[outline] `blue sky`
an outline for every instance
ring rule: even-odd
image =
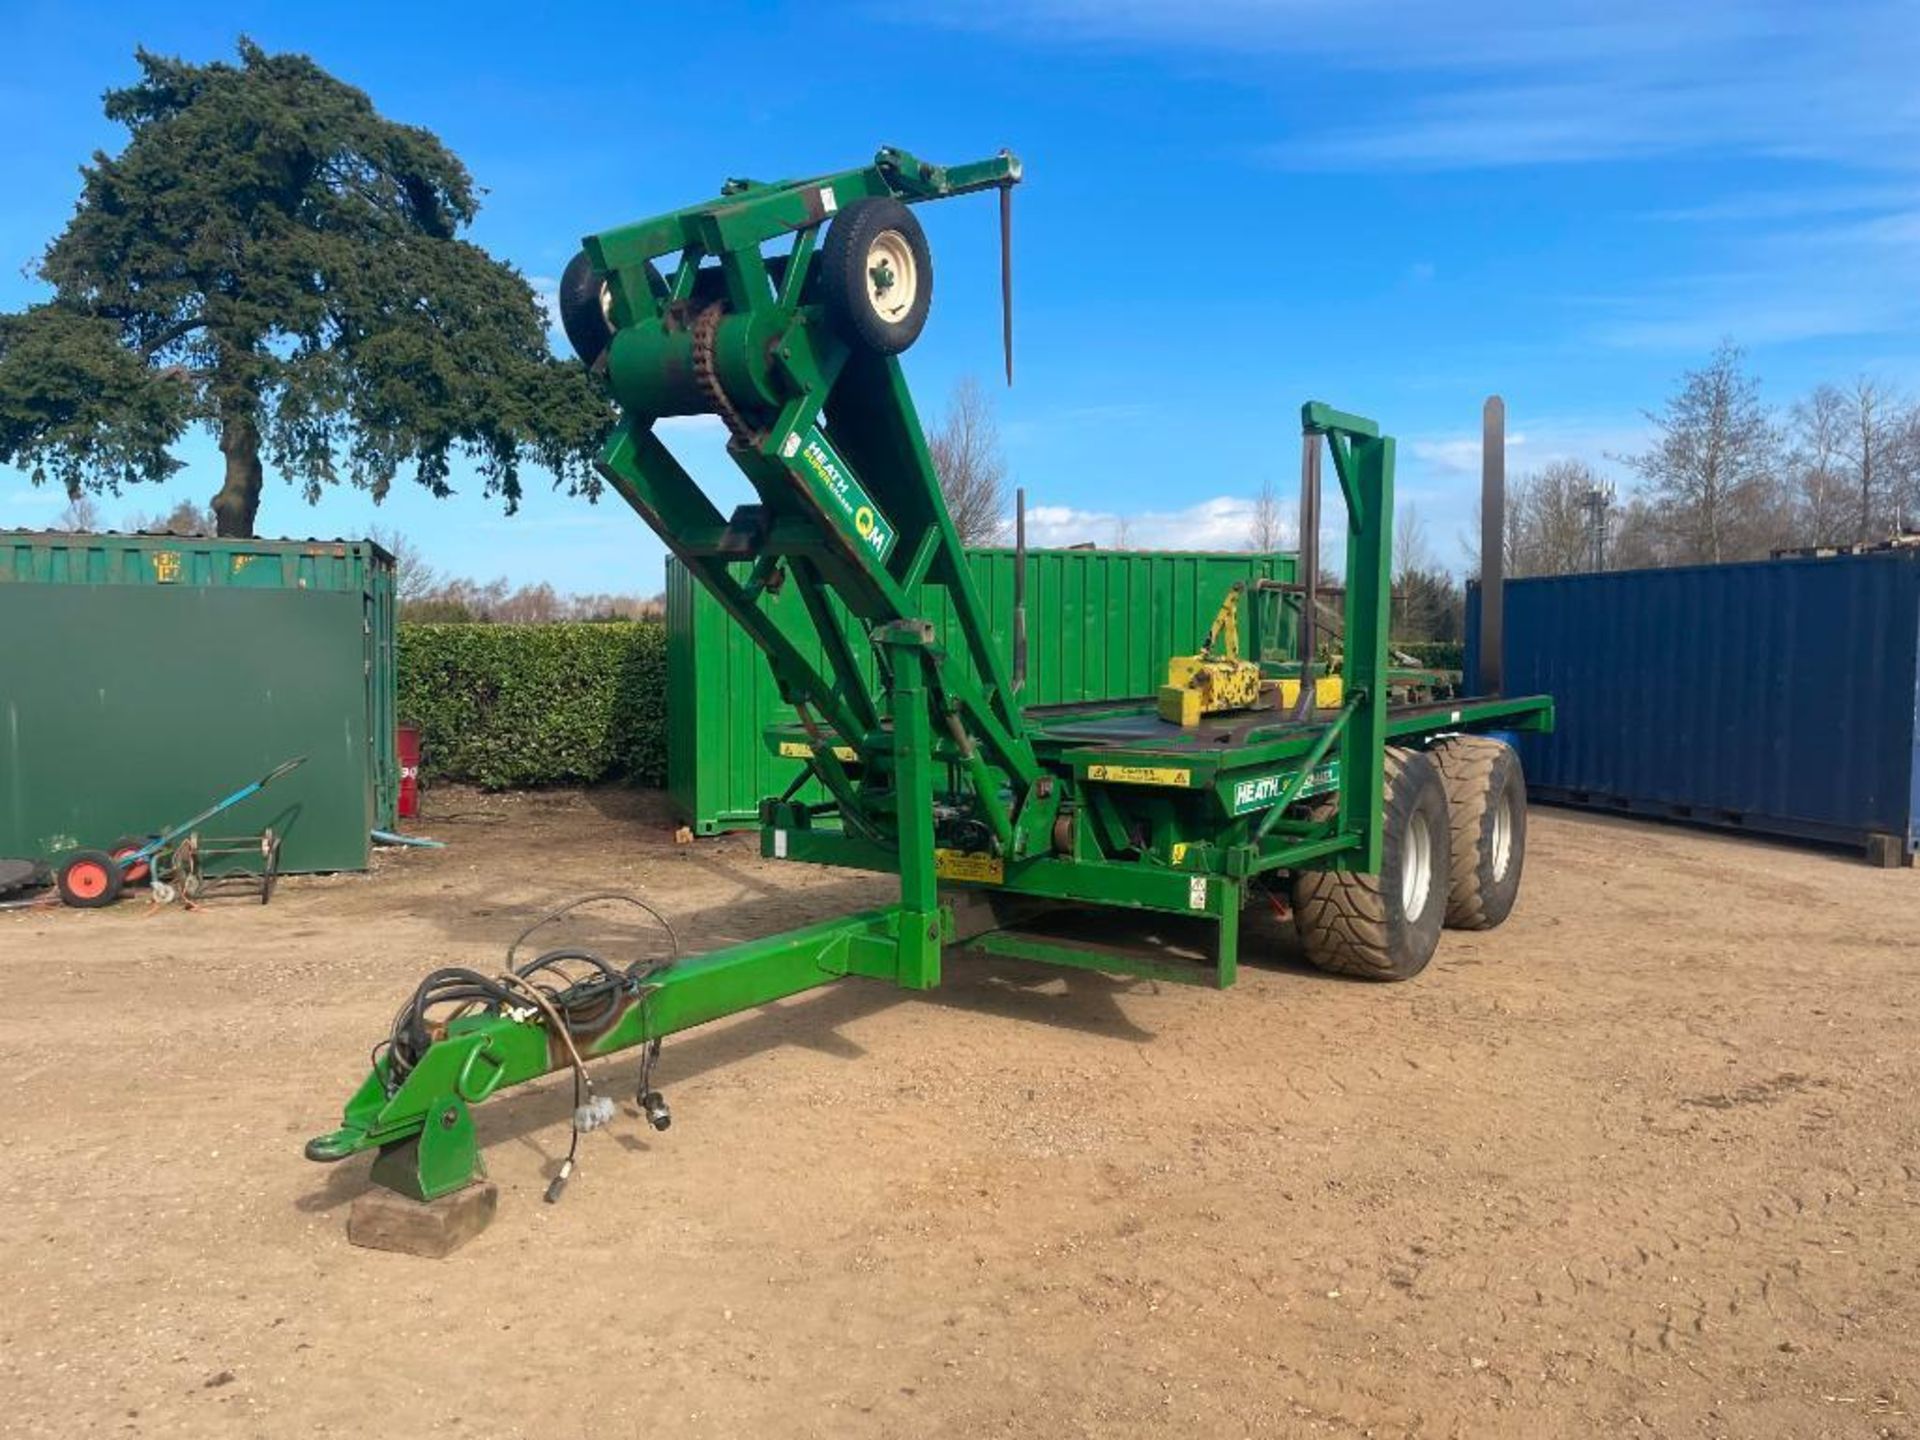
[[[548,286],[586,232],[688,203],[733,174],[773,177],[860,164],[885,142],[949,162],[1014,148],[1028,171],[1015,203],[1018,386],[996,393],[1013,480],[1028,487],[1042,539],[1111,541],[1122,517],[1135,543],[1233,545],[1264,479],[1291,495],[1298,463],[1293,415],[1309,396],[1375,416],[1401,439],[1400,497],[1416,508],[1435,559],[1457,567],[1472,512],[1480,399],[1506,395],[1518,471],[1570,454],[1602,462],[1643,442],[1643,411],[1724,335],[1745,344],[1769,398],[1782,405],[1817,381],[1869,374],[1909,392],[1920,388],[1920,3],[1696,2],[1384,4],[1384,0],[976,0],[919,6],[536,6],[62,6],[0,0],[0,308],[19,308],[42,293],[22,272],[66,219],[86,155],[123,139],[99,114],[99,93],[132,77],[135,44],[198,59],[231,56],[235,34],[311,54],[397,119],[432,127],[461,154],[488,193],[474,238]],[[522,514],[508,519],[473,486],[442,502],[401,483],[383,507],[345,490],[311,508],[270,476],[260,533],[334,535],[397,527],[446,570],[582,590],[657,590],[662,549],[616,502],[590,508],[530,480]],[[957,377],[998,373],[997,263],[991,198],[923,208],[940,279],[932,324],[906,360],[924,411],[936,413]],[[204,439],[185,448],[186,476],[102,502],[108,520],[212,493],[218,456]],[[673,438],[723,501],[739,492],[713,426],[681,421]],[[64,498],[0,470],[0,526],[49,524]]]

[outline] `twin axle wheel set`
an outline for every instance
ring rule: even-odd
[[[1511,747],[1489,736],[1444,736],[1425,751],[1391,747],[1386,751],[1382,862],[1378,872],[1303,870],[1293,874],[1291,888],[1294,923],[1306,956],[1318,968],[1372,980],[1405,980],[1424,970],[1438,946],[1443,927],[1480,931],[1501,925],[1514,905],[1520,886],[1526,838],[1526,794],[1520,761]]]

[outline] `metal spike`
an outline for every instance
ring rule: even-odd
[[[1011,184],[1003,183],[999,188],[1001,279],[1003,322],[1003,342],[1006,382],[1010,388],[1013,382],[1013,323],[1011,257]]]
[[[1478,639],[1479,656],[1477,694],[1489,696],[1502,694],[1503,596],[1505,561],[1506,449],[1504,400],[1496,394],[1487,398],[1483,407],[1480,605]]]

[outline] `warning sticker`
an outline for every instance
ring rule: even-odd
[[[1092,764],[1087,769],[1088,779],[1122,783],[1191,788],[1191,773],[1190,769],[1102,764]]]
[[[1005,882],[1005,867],[1003,858],[984,852],[965,852],[949,849],[935,848],[936,874],[943,879],[997,884]]]
[[[809,759],[812,754],[812,748],[806,742],[784,740],[778,743],[778,754],[784,758]],[[852,763],[858,758],[856,751],[852,747],[841,745],[831,747],[834,757],[845,763]]]

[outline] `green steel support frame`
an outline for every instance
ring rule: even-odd
[[[1380,862],[1384,746],[1444,730],[1547,727],[1546,700],[1464,702],[1441,714],[1390,714],[1386,684],[1394,444],[1370,421],[1310,402],[1301,427],[1330,453],[1347,512],[1344,707],[1329,720],[1296,720],[1278,711],[1244,717],[1230,735],[1166,732],[1147,700],[1025,712],[990,637],[898,357],[864,349],[829,321],[820,272],[822,232],[861,200],[921,201],[1017,183],[1021,166],[1011,155],[944,169],[889,148],[865,168],[777,184],[730,181],[718,200],[587,238],[584,250],[603,286],[610,340],[596,362],[624,417],[598,463],[604,476],[765,653],[796,721],[768,733],[770,746],[804,746],[830,803],[763,802],[762,852],[770,857],[897,873],[896,905],[689,958],[633,979],[580,1049],[599,1057],[853,974],[918,989],[939,984],[943,948],[953,943],[1053,963],[1227,986],[1235,976],[1239,916],[1249,883],[1264,872],[1313,866],[1376,870]],[[539,1015],[496,1006],[458,1017],[404,1075],[382,1054],[347,1106],[341,1126],[307,1146],[320,1161],[378,1148],[375,1180],[423,1199],[447,1193],[482,1173],[469,1110],[500,1089],[569,1065],[565,1048]],[[1062,943],[997,920],[1064,905],[1092,905],[1186,917],[1212,927],[1214,964],[1205,968]],[[724,517],[658,436],[656,420],[688,413],[719,413],[757,501]],[[817,666],[779,632],[761,602],[784,586],[797,587],[823,643]],[[907,594],[920,583],[945,588],[964,665],[948,654]],[[864,625],[878,661],[875,687],[829,612],[830,591]]]

